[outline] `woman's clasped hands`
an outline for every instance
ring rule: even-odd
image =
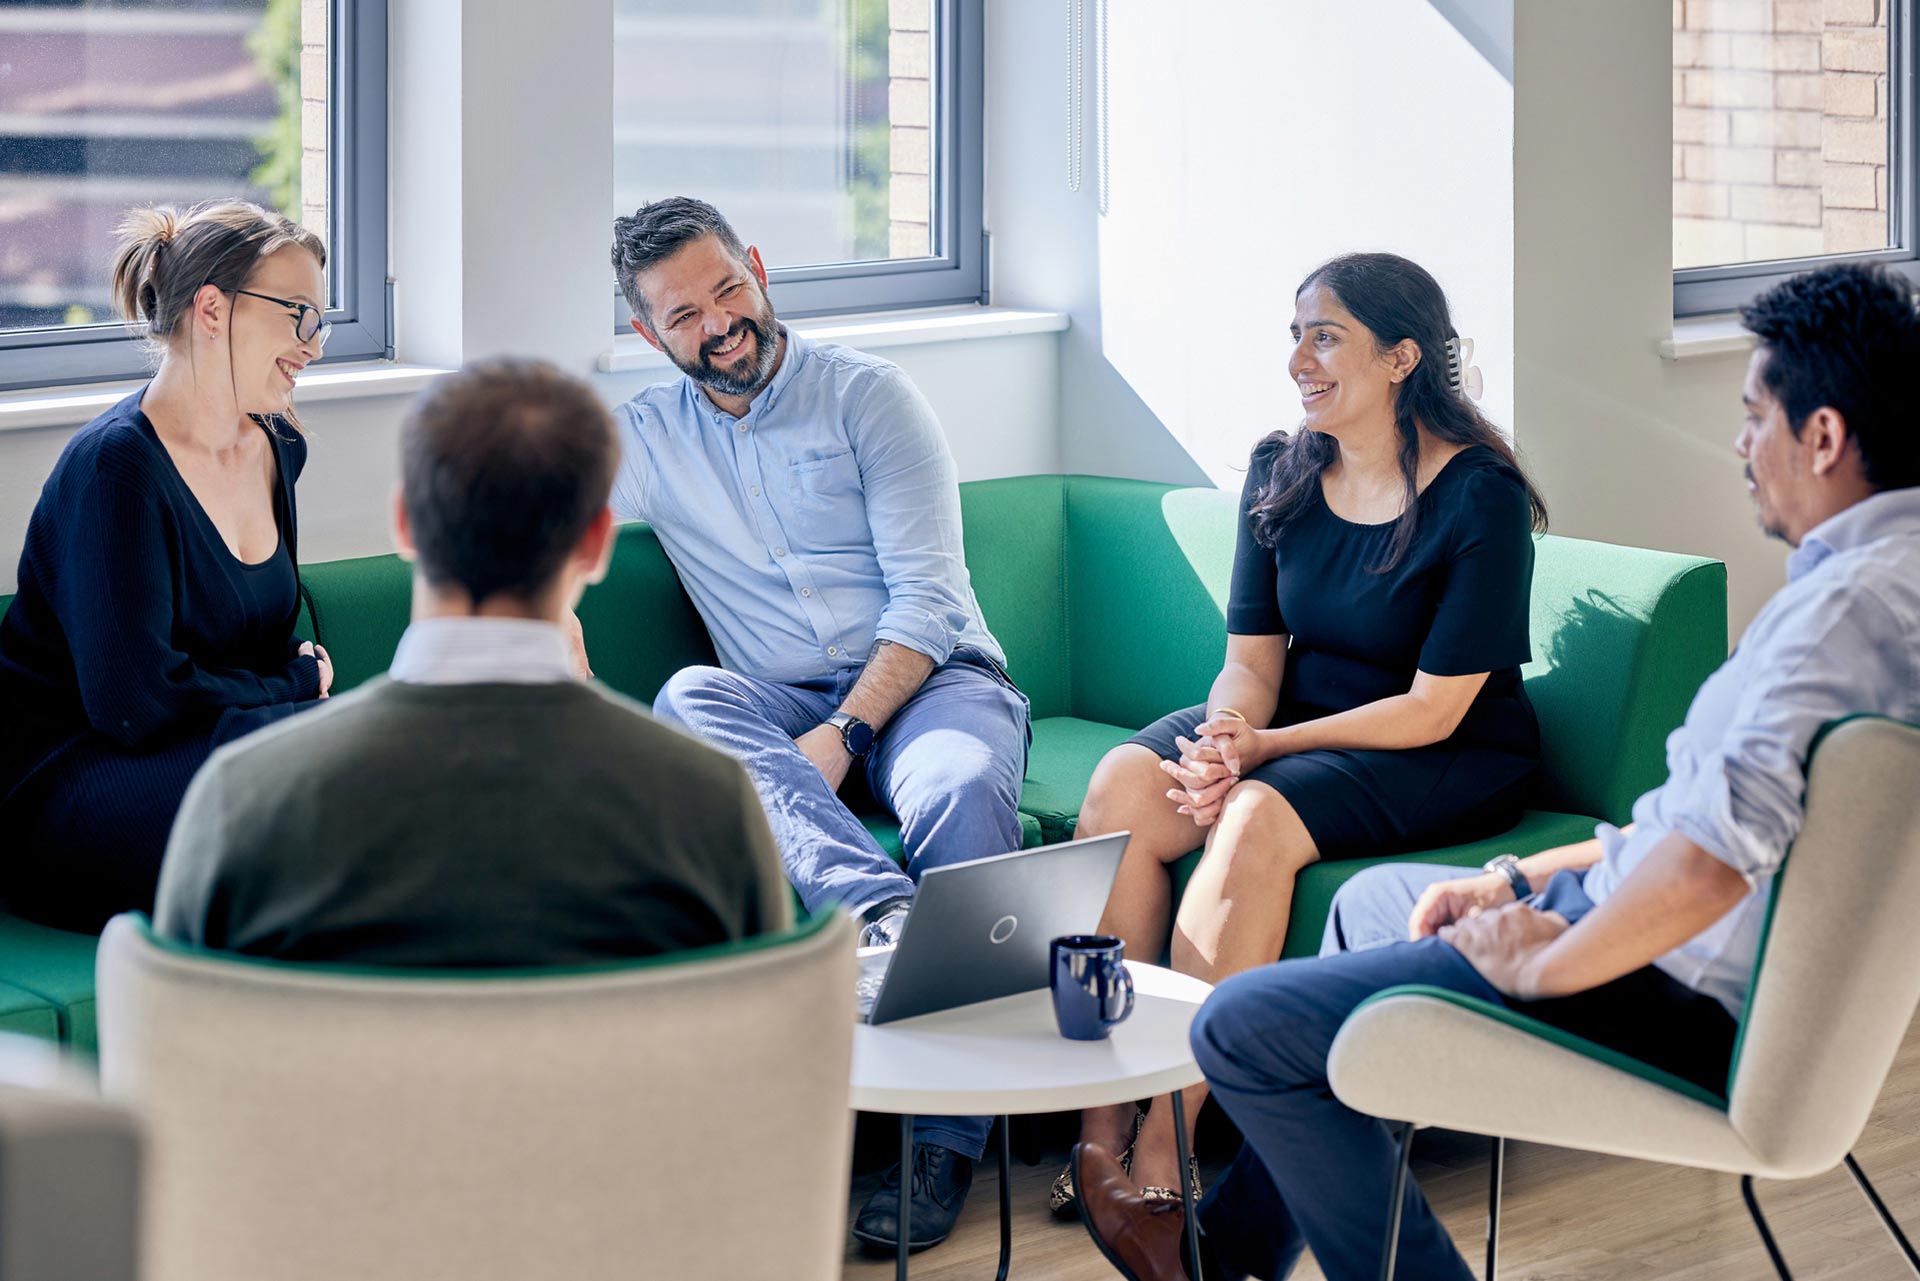
[[[1180,813],[1189,815],[1198,827],[1210,826],[1217,820],[1226,796],[1239,781],[1243,770],[1259,762],[1257,731],[1243,718],[1231,713],[1217,713],[1196,728],[1196,738],[1177,737],[1175,742],[1182,755],[1177,761],[1161,761],[1161,767],[1178,785],[1165,793]]]

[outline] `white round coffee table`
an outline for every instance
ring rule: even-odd
[[[1133,1014],[1103,1041],[1073,1041],[1059,1035],[1048,990],[1042,989],[877,1026],[857,1024],[853,1043],[850,1103],[856,1109],[901,1116],[902,1172],[896,1278],[907,1276],[913,1124],[915,1114],[1000,1116],[999,1154],[1001,1247],[998,1279],[1006,1281],[1011,1251],[1010,1167],[1006,1119],[1009,1115],[1074,1110],[1172,1094],[1180,1171],[1188,1169],[1185,1116],[1179,1091],[1203,1079],[1188,1044],[1189,1024],[1212,987],[1203,981],[1156,966],[1128,960],[1138,996]],[[1194,1269],[1198,1273],[1196,1228],[1189,1180],[1179,1178]]]

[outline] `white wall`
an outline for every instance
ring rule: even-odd
[[[1515,136],[1517,419],[1521,443],[1549,501],[1556,532],[1714,557],[1729,566],[1730,621],[1734,637],[1784,579],[1784,547],[1760,536],[1731,443],[1740,419],[1739,397],[1746,356],[1724,355],[1676,363],[1661,360],[1656,344],[1671,333],[1670,95],[1671,11],[1669,0],[1614,0],[1606,5],[1523,3],[1517,6]]]
[[[1461,332],[1475,339],[1488,390],[1484,408],[1502,425],[1512,425],[1512,93],[1498,58],[1483,53],[1511,27],[1511,0],[1452,0],[1445,13],[1429,0],[1369,0],[1364,6],[1275,4],[1268,0],[1199,0],[1180,9],[1115,3],[1111,8],[1111,214],[1099,217],[1093,177],[1077,195],[1065,189],[1066,36],[1058,5],[1001,0],[989,10],[989,223],[995,235],[995,301],[1067,309],[1075,322],[1062,341],[1062,460],[1067,469],[1238,486],[1251,445],[1272,430],[1298,422],[1298,403],[1283,370],[1294,288],[1315,264],[1341,251],[1390,249],[1423,263],[1448,291]],[[1088,137],[1089,174],[1098,140]]]

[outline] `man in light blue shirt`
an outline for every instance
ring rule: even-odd
[[[1349,1011],[1377,991],[1404,983],[1434,984],[1514,1007],[1724,1096],[1737,1023],[1751,983],[1769,890],[1804,819],[1805,770],[1813,742],[1824,724],[1861,711],[1920,721],[1920,437],[1909,407],[1912,371],[1920,366],[1920,314],[1904,278],[1875,268],[1845,265],[1795,277],[1763,295],[1742,316],[1758,341],[1742,393],[1747,417],[1735,443],[1765,532],[1793,544],[1787,586],[1758,614],[1729,661],[1704,683],[1668,744],[1669,780],[1637,802],[1629,828],[1600,827],[1594,840],[1518,859],[1497,858],[1481,876],[1461,877],[1456,867],[1380,866],[1353,877],[1336,896],[1321,957],[1266,966],[1221,983],[1193,1025],[1193,1047],[1214,1093],[1247,1137],[1241,1158],[1201,1205],[1198,1219],[1226,1276],[1283,1277],[1307,1244],[1329,1279],[1377,1276],[1380,1269],[1379,1209],[1398,1167],[1396,1144],[1383,1123],[1344,1107],[1329,1090],[1326,1052]],[[1128,1190],[1110,1154],[1076,1149],[1077,1182],[1093,1235],[1135,1276],[1167,1275],[1177,1236]],[[1461,1281],[1473,1276],[1416,1187],[1409,1186],[1399,1252],[1401,1275]]]
[[[649,520],[712,637],[721,665],[681,670],[660,691],[653,710],[741,759],[763,799],[788,874],[809,911],[838,904],[865,919],[863,942],[882,946],[895,940],[921,870],[1020,849],[1019,798],[1029,739],[1028,703],[1005,673],[1003,652],[985,625],[964,561],[956,469],[933,411],[897,366],[848,348],[809,341],[776,321],[761,261],[710,204],[673,197],[616,220],[613,264],[640,333],[685,375],[646,389],[615,411],[625,450],[611,500],[617,516]],[[935,1245],[949,1233],[985,1144],[989,1118],[921,1118],[916,1122],[911,1247]],[[838,795],[856,765],[873,796],[899,819],[907,869],[901,870]],[[855,1235],[874,1248],[896,1248],[897,1181],[879,1191],[855,1223]]]

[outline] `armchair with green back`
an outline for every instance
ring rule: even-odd
[[[1805,823],[1775,883],[1759,959],[1724,1093],[1716,1094],[1502,1007],[1431,987],[1395,987],[1373,997],[1348,1016],[1330,1050],[1330,1080],[1338,1099],[1360,1112],[1401,1122],[1402,1172],[1414,1128],[1432,1125],[1494,1137],[1486,1278],[1495,1277],[1502,1147],[1507,1138],[1739,1174],[1747,1207],[1778,1276],[1792,1276],[1752,1193],[1753,1178],[1806,1179],[1844,1162],[1917,1276],[1920,1259],[1851,1155],[1920,1001],[1920,728],[1879,717],[1856,717],[1833,724],[1817,743],[1808,772]],[[1383,1276],[1391,1277],[1401,1198],[1397,1188],[1391,1205],[1380,1207],[1389,1243]]]

